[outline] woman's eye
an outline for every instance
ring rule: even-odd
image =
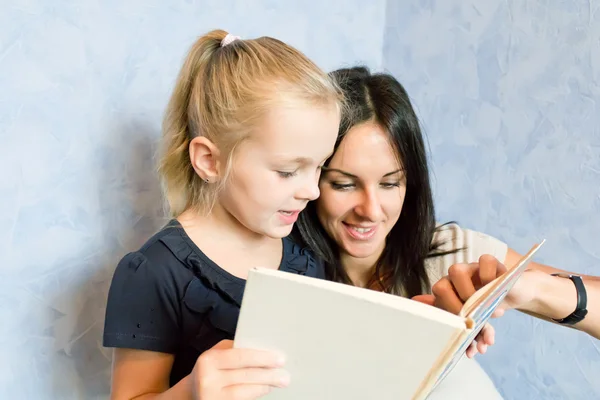
[[[344,184],[335,182],[331,182],[331,187],[335,190],[340,190],[340,191],[344,190],[348,190],[354,187],[354,184],[350,183],[348,183]]]
[[[284,171],[276,171],[280,177],[285,178],[290,178],[296,175],[297,173],[297,171],[290,172]]]
[[[388,189],[395,188],[400,186],[400,183],[398,182],[394,182],[396,183],[381,183],[381,186],[386,189]]]

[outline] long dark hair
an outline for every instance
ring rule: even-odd
[[[430,284],[425,268],[425,261],[428,257],[446,254],[436,251],[440,245],[432,242],[436,227],[435,214],[425,146],[418,120],[405,89],[393,76],[383,73],[372,74],[366,66],[335,70],[330,74],[340,85],[347,103],[343,113],[334,152],[338,147],[346,132],[356,125],[370,121],[380,124],[389,135],[390,142],[397,152],[404,168],[407,184],[406,195],[400,217],[386,238],[386,246],[376,265],[374,275],[369,286],[378,285],[378,289],[389,293],[411,297],[429,290]],[[349,284],[353,283],[340,263],[338,246],[329,236],[318,220],[315,202],[311,202],[301,215],[294,229],[294,236],[314,251],[316,255],[324,260],[328,279]]]

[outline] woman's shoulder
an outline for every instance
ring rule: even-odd
[[[490,235],[477,231],[463,227],[454,222],[443,224],[438,224],[434,233],[432,245],[434,249],[433,254],[437,253],[456,252],[460,258],[465,260],[459,262],[474,262],[483,254],[491,254],[499,257],[500,261],[504,261],[507,249],[507,245],[500,240]]]
[[[469,263],[478,261],[479,257],[485,254],[490,254],[497,258],[500,262],[504,262],[508,250],[508,246],[500,240],[487,234],[466,228],[454,222],[443,224],[438,224],[433,236],[432,247],[432,251],[426,262],[426,268],[432,285],[448,273],[449,266],[459,263]]]

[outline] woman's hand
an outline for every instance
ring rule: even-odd
[[[190,376],[194,398],[198,400],[206,400],[217,399],[221,400],[236,399],[245,400],[256,399],[267,394],[275,387],[284,387],[288,385],[290,380],[289,374],[280,368],[284,365],[283,356],[267,351],[233,348],[233,342],[229,340],[224,340],[202,354],[198,359]]]
[[[432,295],[424,295],[416,296],[412,299],[426,303],[456,314],[460,312],[465,303],[475,292],[501,275],[508,269],[492,255],[482,255],[477,263],[465,264],[456,264],[450,267],[447,275],[441,279],[432,286]],[[537,275],[544,273],[530,269],[524,273],[504,299],[503,303],[496,309],[492,317],[500,317],[507,309],[524,307],[535,299]],[[495,331],[491,325],[486,324],[466,353],[469,358],[473,357],[477,352],[485,354],[488,346],[493,344],[495,340]]]
[[[435,305],[456,314],[461,310],[465,302],[478,290],[506,272],[506,267],[491,255],[482,255],[478,263],[464,264],[456,264],[450,267],[449,274],[436,283],[432,288],[435,299]],[[505,297],[503,303],[498,306],[492,317],[502,316],[506,310],[526,308],[536,299],[540,275],[548,275],[543,272],[529,268],[522,275]]]
[[[580,275],[583,280],[587,294],[587,314],[584,320],[570,326],[594,337],[600,339],[600,310],[597,306],[600,302],[600,277],[578,274],[530,261],[527,269],[516,282],[492,316],[498,317],[504,314],[506,310],[517,309],[544,320],[561,319],[569,315],[575,310],[577,303],[577,292],[573,283],[568,279],[550,276],[555,273]],[[433,285],[432,290],[433,294],[416,296],[412,299],[433,305],[453,313],[458,314],[466,301],[476,291],[506,271],[506,267],[491,255],[483,255],[477,263],[452,265],[447,275]],[[468,357],[474,356],[477,351],[484,353],[488,346],[494,342],[494,333],[492,327],[487,324],[467,352]],[[506,264],[515,264],[523,257],[509,247],[506,260]]]

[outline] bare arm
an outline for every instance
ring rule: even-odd
[[[514,308],[535,317],[549,321],[566,317],[575,310],[577,299],[575,285],[568,279],[550,276],[554,273],[570,273],[545,265],[532,262],[506,297],[504,303],[493,313],[496,317],[502,315],[506,309]],[[476,291],[506,271],[505,265],[491,255],[484,255],[479,258],[479,262],[468,264],[455,264],[450,267],[448,274],[432,286],[433,295],[421,295],[413,299],[439,307],[455,314],[459,313],[464,304]],[[586,333],[600,340],[600,278],[581,274],[586,290],[588,299],[587,304],[588,313],[585,319],[574,325],[563,325]],[[482,331],[477,339],[478,343],[466,352],[470,358],[478,351],[484,353],[489,345],[494,343],[494,329],[488,325]],[[510,248],[504,261],[509,266],[513,265],[522,257]]]
[[[174,360],[174,355],[143,350],[123,349],[115,349],[113,360],[113,377],[111,395],[111,400],[162,400],[166,399],[189,400],[254,400],[266,394],[274,387],[286,387],[289,382],[289,374],[280,368],[285,364],[282,356],[269,351],[233,348],[232,340],[224,340],[202,354],[198,359],[191,373],[170,389],[169,378]]]
[[[571,280],[563,278],[550,276],[554,273],[559,273],[578,274],[531,261],[529,268],[533,271],[528,271],[522,281],[528,285],[519,290],[531,291],[532,299],[521,304],[514,304],[515,308],[534,316],[547,320],[564,318],[575,310],[577,302],[577,296],[575,286]],[[587,333],[600,340],[600,277],[581,275],[587,292],[587,308],[588,312],[584,320],[571,327]],[[521,257],[515,250],[509,249],[505,262],[508,266],[514,265]]]
[[[174,356],[170,354],[142,350],[124,349],[114,349],[112,372],[112,381],[111,400],[127,400],[134,399],[138,400],[163,399],[193,399],[192,391],[189,376],[182,380],[173,387],[169,389],[169,377],[174,360]]]

